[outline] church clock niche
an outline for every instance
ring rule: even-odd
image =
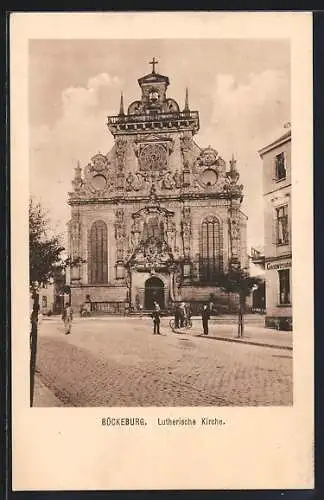
[[[147,144],[146,145],[142,145],[141,150],[139,156],[140,170],[145,172],[152,171],[159,171],[164,170],[167,166],[167,151],[163,144]]]
[[[217,182],[218,177],[216,172],[212,169],[208,168],[202,173],[201,177],[201,181],[204,186],[209,187],[214,186]]]

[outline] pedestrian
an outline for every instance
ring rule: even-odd
[[[186,317],[186,306],[185,302],[182,302],[180,305],[180,326],[182,329],[185,325]]]
[[[209,308],[207,304],[206,303],[203,307],[202,313],[202,317],[203,331],[204,335],[208,335],[208,322],[210,317],[210,313]]]
[[[73,312],[70,303],[68,302],[64,307],[62,314],[62,319],[64,323],[65,333],[65,334],[69,334],[71,333],[71,329],[73,317]]]
[[[153,330],[153,334],[160,334],[160,307],[159,305],[155,300],[153,304],[154,306],[154,310],[152,315],[153,319],[153,326],[154,326]]]
[[[192,312],[191,305],[189,302],[186,306],[186,314],[187,322],[187,326],[190,326],[191,322],[191,318]]]
[[[174,313],[175,325],[175,329],[179,329],[180,323],[180,319],[181,315],[179,305],[177,304],[176,303]]]
[[[142,319],[142,314],[143,308],[142,304],[139,304],[138,307],[140,319]]]

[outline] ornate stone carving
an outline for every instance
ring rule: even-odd
[[[126,233],[125,229],[124,216],[124,210],[120,208],[115,211],[115,229],[116,251],[116,258],[118,262],[123,260],[124,256],[125,244]]]
[[[174,297],[176,301],[181,300],[181,289],[183,282],[183,274],[182,267],[180,263],[178,263],[175,269],[173,277],[173,291]]]
[[[131,246],[130,244],[131,251],[134,251],[140,241],[140,237],[142,232],[142,226],[141,222],[140,217],[139,215],[133,215],[133,222],[131,232],[131,236],[130,240]]]
[[[127,140],[122,138],[118,138],[116,141],[116,154],[117,164],[116,185],[117,189],[122,189],[124,186],[124,180],[125,176],[124,171],[126,157],[127,149]]]
[[[149,236],[145,241],[141,240],[134,252],[130,260],[130,266],[138,269],[147,270],[153,270],[168,269],[173,262],[173,258],[171,250],[165,240],[157,239],[153,236]]]
[[[170,171],[168,171],[162,180],[162,189],[169,190],[174,189],[175,185],[175,181]]]
[[[168,219],[167,223],[166,238],[169,245],[172,250],[174,250],[175,246],[176,234],[176,225],[172,217]]]
[[[174,140],[166,138],[165,140],[158,139],[150,140],[141,140],[140,138],[134,142],[134,150],[135,154],[138,158],[139,165],[139,169],[138,173],[147,180],[153,179],[157,181],[162,179],[165,175],[167,171],[168,161],[169,156],[172,152],[174,147]]]
[[[177,170],[176,171],[174,174],[173,178],[175,182],[175,186],[178,190],[179,189],[182,187],[183,181],[181,173]]]
[[[199,156],[196,160],[194,165],[198,168],[205,167],[210,167],[214,165],[216,165],[218,152],[209,146],[209,147],[202,150]]]
[[[239,196],[241,201],[242,201],[243,197],[243,185],[241,184],[237,184],[240,177],[240,175],[236,167],[236,159],[235,161],[233,157],[230,163],[230,170],[226,174],[225,183],[224,181],[223,189],[229,196],[238,198]]]
[[[131,172],[129,172],[125,180],[125,186],[126,191],[130,192],[131,191],[139,191],[143,186],[143,180],[138,174],[134,174]]]
[[[128,108],[128,115],[134,115],[132,114],[139,115],[144,113],[144,107],[142,103],[142,102],[137,100],[130,104],[130,105]]]
[[[240,175],[236,167],[236,161],[233,157],[232,160],[230,162],[230,170],[227,174],[227,177],[231,185],[236,185],[240,177]]]
[[[231,256],[232,260],[236,260],[239,258],[240,242],[240,218],[238,209],[233,209],[233,207],[230,211],[229,222],[229,230],[231,249]]]
[[[127,140],[122,138],[118,138],[115,143],[116,145],[116,155],[118,162],[118,166],[121,168],[123,168],[124,164],[124,162],[127,150]]]
[[[81,256],[81,226],[80,215],[78,212],[73,214],[70,223],[70,236],[71,256],[72,260],[76,259]],[[81,269],[79,265],[77,266],[73,266],[71,270],[71,279],[74,281],[80,281],[80,275]]]
[[[106,156],[100,153],[99,153],[92,157],[90,162],[85,168],[84,172],[85,180],[85,186],[91,195],[100,197],[104,195],[108,189],[112,186],[112,181],[109,175],[109,165],[110,163]]]
[[[184,155],[184,156],[192,150],[192,136],[187,134],[185,134],[181,137],[180,141],[182,154]]]
[[[190,254],[190,250],[191,230],[191,212],[190,207],[186,206],[183,209],[182,231],[183,247],[184,255],[185,259],[188,259]]]
[[[75,193],[79,194],[80,191],[83,186],[83,182],[81,174],[81,169],[79,161],[75,170],[75,175],[73,180],[72,181],[72,185]]]
[[[192,270],[192,279],[195,281],[199,280],[199,269],[200,257],[199,253],[196,253],[195,256],[193,263]]]
[[[106,156],[100,153],[97,154],[91,158],[91,162],[89,165],[89,172],[93,174],[93,173],[97,173],[106,171],[108,170],[109,162]]]
[[[192,135],[184,133],[180,139],[180,145],[182,154],[183,162],[183,177],[178,184],[183,184],[184,188],[190,186],[191,182],[190,167],[192,152]]]

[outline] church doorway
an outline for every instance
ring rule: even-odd
[[[147,279],[145,283],[145,293],[144,308],[148,310],[152,310],[154,306],[152,305],[155,300],[159,305],[162,310],[165,306],[164,297],[164,283],[160,278],[156,277],[152,277]]]

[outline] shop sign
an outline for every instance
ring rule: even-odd
[[[269,270],[279,270],[289,268],[291,268],[291,264],[292,264],[291,260],[283,260],[285,261],[270,262],[266,263],[266,269]]]

